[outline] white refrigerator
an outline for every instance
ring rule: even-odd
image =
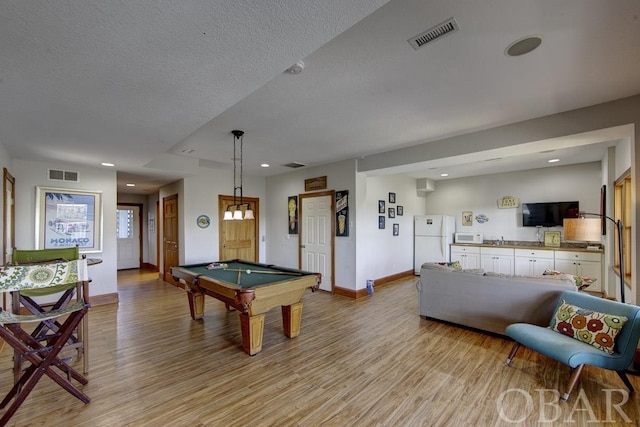
[[[415,274],[419,274],[421,265],[426,262],[450,262],[450,245],[452,244],[455,230],[455,217],[443,215],[422,215],[414,217],[414,268]]]

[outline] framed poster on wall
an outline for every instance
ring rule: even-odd
[[[77,190],[42,187],[36,187],[36,222],[35,227],[36,249],[46,249],[79,246],[80,252],[102,252],[102,191]]]
[[[336,191],[335,196],[336,204],[335,202],[336,220],[336,237],[344,237],[349,236],[349,215],[348,190],[344,190],[342,191]]]

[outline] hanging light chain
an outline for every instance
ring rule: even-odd
[[[243,203],[243,136],[244,132],[240,137],[240,189],[240,205],[244,204]]]

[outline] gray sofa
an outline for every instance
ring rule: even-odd
[[[417,285],[419,293],[419,314],[424,317],[442,320],[482,330],[504,335],[506,326],[512,323],[523,322],[544,326],[548,325],[559,296],[564,291],[576,291],[577,289],[571,276],[507,276],[488,273],[484,275],[482,270],[459,270],[432,263],[426,263],[421,266],[420,279]]]

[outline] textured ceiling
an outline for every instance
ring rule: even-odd
[[[245,130],[245,172],[253,174],[274,174],[288,170],[280,165],[293,161],[314,165],[372,154],[604,102],[640,93],[640,3],[636,0],[603,1],[599,0],[495,0],[475,2],[461,0],[239,1],[44,1],[3,0],[0,4],[0,138],[14,158],[55,159],[97,166],[102,160],[116,163],[120,179],[146,180],[148,188],[193,172],[198,166],[229,167],[232,162],[232,128]],[[453,16],[461,29],[415,52],[406,40]],[[514,58],[503,55],[508,44],[531,33],[543,36],[542,46],[530,54]],[[296,76],[282,72],[298,60],[305,61],[305,70]],[[415,176],[428,176],[426,171],[405,170]],[[592,152],[584,161],[596,160],[597,149]],[[268,170],[258,167],[263,161],[272,165]]]

